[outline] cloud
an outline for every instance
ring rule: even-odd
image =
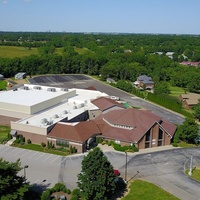
[[[3,5],[4,4],[8,3],[8,0],[2,0]]]

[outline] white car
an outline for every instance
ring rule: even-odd
[[[118,101],[120,100],[120,98],[115,96],[110,96],[110,99]]]

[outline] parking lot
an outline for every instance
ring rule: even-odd
[[[98,90],[107,94],[110,96],[115,96],[120,98],[120,100],[127,102],[130,106],[139,107],[150,111],[157,115],[161,116],[164,119],[175,124],[182,124],[184,120],[184,117],[171,111],[151,103],[144,100],[135,96],[118,89],[110,86],[110,85],[94,79],[88,76],[84,75],[50,75],[48,76],[40,76],[29,79],[29,83],[35,84],[58,87],[73,88],[85,89],[91,86],[92,86]]]
[[[43,185],[43,186],[52,187],[55,183],[60,182],[64,182],[69,189],[72,189],[76,187],[77,176],[81,171],[81,163],[85,154],[79,154],[68,156],[61,156],[45,153],[29,150],[3,145],[0,145],[0,157],[8,161],[14,162],[20,158],[22,167],[28,165],[28,168],[25,169],[27,181],[28,181],[32,184]],[[116,154],[112,152],[108,152],[107,155],[108,158],[115,168],[118,169],[124,165],[124,155],[120,154]],[[24,175],[24,169],[20,170],[20,175]],[[121,157],[121,161],[117,159]]]

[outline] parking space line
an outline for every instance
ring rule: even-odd
[[[33,153],[32,156],[28,157],[31,158],[35,156],[35,155],[39,153],[39,151],[38,153],[37,151]]]
[[[48,163],[51,164],[57,159],[61,157],[59,156],[58,156],[55,158],[50,162]]]
[[[67,157],[63,159],[58,165],[59,167],[65,160],[66,162]]]
[[[45,153],[41,153],[43,154],[41,155],[34,160],[37,160],[43,156],[44,154],[45,156]]]
[[[16,153],[13,155],[17,155],[20,154],[24,151],[26,150],[24,149],[17,149]],[[16,150],[16,149],[15,148],[15,150]]]
[[[7,153],[8,154],[9,154],[16,150],[14,147],[13,149],[10,149],[12,150]]]
[[[19,157],[24,157],[25,156],[29,153],[31,153],[31,151],[29,150],[24,154]]]
[[[2,151],[0,152],[2,153],[6,151],[7,150],[11,149],[11,147],[7,146],[4,147],[6,148]]]
[[[50,158],[50,157],[55,156],[50,154],[47,158],[43,159],[42,163],[43,162],[44,162]]]

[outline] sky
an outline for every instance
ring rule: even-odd
[[[132,33],[167,34],[200,34],[200,0],[0,0],[0,31],[48,32],[81,32]]]

